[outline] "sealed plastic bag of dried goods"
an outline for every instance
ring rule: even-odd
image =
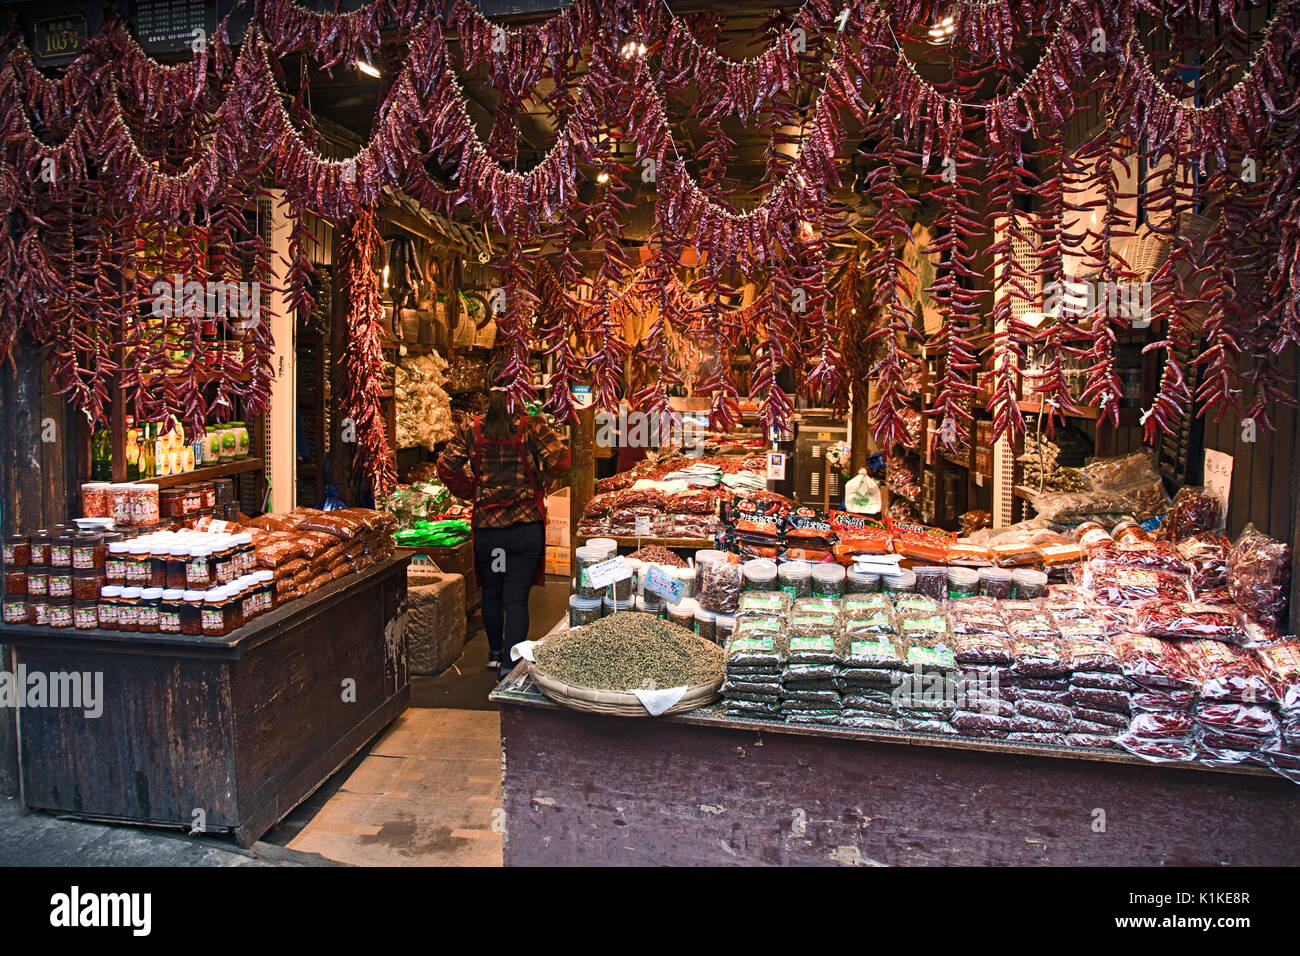
[[[1199,685],[1190,661],[1185,653],[1175,643],[1135,632],[1128,632],[1114,636],[1112,643],[1119,656],[1123,673],[1142,686],[1167,690],[1173,689],[1194,691]]]
[[[1228,564],[1229,586],[1234,602],[1256,621],[1276,630],[1287,618],[1291,573],[1291,550],[1287,545],[1259,532],[1252,523],[1241,532],[1229,555]]]
[[[1236,608],[1181,601],[1155,600],[1138,605],[1135,614],[1136,628],[1151,636],[1173,639],[1208,639],[1236,645],[1245,644],[1247,637],[1244,618]]]

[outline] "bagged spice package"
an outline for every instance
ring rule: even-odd
[[[1251,618],[1268,627],[1277,629],[1287,618],[1291,573],[1291,552],[1289,546],[1260,532],[1250,523],[1241,533],[1229,554],[1228,565],[1229,586],[1233,599]]]
[[[1137,629],[1148,635],[1170,639],[1208,639],[1238,645],[1245,644],[1247,636],[1244,618],[1233,608],[1186,602],[1155,600],[1140,604],[1136,609],[1135,622]]]
[[[862,687],[864,688],[850,688],[842,696],[843,707],[876,713],[892,713],[897,709],[890,690]]]
[[[1170,689],[1144,688],[1131,694],[1132,711],[1188,711],[1196,704],[1197,692],[1189,689]]]
[[[840,599],[827,597],[807,597],[798,599],[794,602],[791,612],[793,614],[811,614],[840,616],[842,606]]]
[[[814,549],[824,552],[829,551],[835,539],[835,534],[830,516],[823,512],[806,506],[801,506],[789,511],[785,516],[783,527],[783,534],[785,546]]]
[[[1073,709],[1074,719],[1076,723],[1080,722],[1095,726],[1091,728],[1075,727],[1082,732],[1117,733],[1128,727],[1131,712],[1125,712],[1094,709],[1076,705]],[[1099,730],[1095,729],[1096,724],[1106,729]]]
[[[1014,659],[1013,670],[1015,674],[1031,678],[1035,677],[1050,678],[1070,674],[1070,667],[1064,656],[1059,642],[1051,637],[1026,636],[1022,638],[1012,638],[1011,643]]]
[[[1109,749],[1118,746],[1115,737],[1084,733],[1073,732],[1066,735],[1065,742],[1066,746],[1095,749]]]
[[[875,613],[879,611],[893,612],[895,605],[889,595],[883,592],[873,593],[855,593],[846,595],[841,603],[841,612],[846,618],[851,616]]]
[[[1114,544],[1104,548],[1096,549],[1091,553],[1087,571],[1094,574],[1119,567],[1126,567],[1165,571],[1173,574],[1188,575],[1190,570],[1185,559],[1173,544],[1144,541],[1134,541]]]
[[[1220,519],[1221,505],[1217,497],[1203,487],[1184,487],[1177,492],[1158,529],[1158,539],[1162,541],[1178,541],[1196,534],[1213,531]]]
[[[936,528],[891,518],[889,522],[892,551],[910,559],[942,564],[946,559],[949,550],[956,539],[956,534]]]
[[[1196,722],[1192,714],[1187,712],[1161,712],[1143,711],[1134,716],[1129,725],[1128,735],[1149,740],[1174,739],[1188,739],[1196,729]]]
[[[1100,603],[1113,606],[1132,605],[1155,599],[1191,602],[1192,596],[1187,576],[1166,571],[1144,569],[1122,566],[1102,569],[1093,569],[1091,585],[1096,600]]]
[[[1300,717],[1300,643],[1294,638],[1290,638],[1254,649],[1255,660],[1268,677],[1272,685],[1282,713],[1288,717]]]
[[[1096,636],[1090,633],[1065,632],[1063,627],[1061,646],[1064,659],[1072,671],[1109,674],[1115,676],[1118,682],[1127,681],[1121,675],[1121,666],[1118,654],[1113,646],[1102,636]]]
[[[1038,744],[1046,746],[1061,747],[1066,745],[1068,734],[1064,732],[1025,732],[1013,731],[1007,735],[1008,742]]]
[[[1005,636],[988,633],[956,633],[954,637],[954,660],[964,665],[1010,665],[1015,661],[1010,642]]]
[[[914,643],[951,645],[947,616],[940,612],[929,614],[915,612],[899,614],[900,636],[908,646]]]
[[[833,512],[830,517],[831,530],[838,540],[834,549],[837,560],[848,564],[855,555],[878,555],[890,553],[889,529],[878,520],[865,515],[843,512]]]
[[[876,730],[895,731],[899,729],[897,720],[891,717],[875,716],[865,713],[846,709],[840,712],[840,725],[867,730]]]
[[[1189,569],[1192,589],[1198,596],[1205,592],[1228,587],[1228,556],[1232,546],[1228,538],[1215,532],[1203,532],[1176,542],[1176,550]]]
[[[964,601],[950,606],[949,611],[950,624],[953,635],[988,635],[1006,638],[1009,634],[1008,626],[996,609],[985,609],[979,606],[968,607]]]
[[[792,618],[787,636],[787,665],[805,664],[839,665],[846,653],[846,637],[835,618],[824,615],[797,615]]]
[[[894,634],[856,635],[846,635],[846,641],[843,662],[845,669],[901,669],[904,665],[904,656],[901,643]]]
[[[743,588],[743,573],[740,565],[729,561],[716,561],[700,565],[699,570],[699,586],[696,598],[701,607],[714,613],[730,615],[735,614],[738,608]]]
[[[1190,761],[1196,758],[1198,751],[1197,747],[1190,738],[1153,739],[1140,737],[1127,733],[1116,738],[1116,742],[1123,750],[1152,762]]]
[[[1061,634],[1054,621],[1046,613],[1033,617],[1021,617],[1008,621],[1007,628],[1009,636],[1013,641],[1043,639],[1060,640]]]
[[[946,631],[941,634],[932,633],[934,628],[928,623],[937,619],[918,619],[918,623],[925,623],[925,628],[909,633],[905,631],[902,637],[906,651],[904,662],[905,667],[909,669],[920,668],[922,673],[937,673],[950,674],[958,669]]]
[[[782,634],[782,622],[777,619],[753,619],[742,623],[738,622],[736,630],[727,643],[725,654],[725,662],[728,673],[734,668],[744,667],[773,672],[780,672],[784,661],[784,644]]]
[[[1071,675],[1070,682],[1072,687],[1079,688],[1092,688],[1105,690],[1120,691],[1130,695],[1141,691],[1140,686],[1121,673],[1102,671],[1085,671],[1077,670]]]
[[[943,613],[943,606],[937,601],[924,595],[909,593],[900,593],[895,600],[895,607],[900,615],[920,615],[925,616]]]
[[[738,620],[750,617],[782,617],[789,612],[791,603],[789,596],[781,591],[759,591],[749,590],[742,593],[739,600],[736,613]]]
[[[845,632],[851,637],[857,637],[875,635],[896,635],[899,630],[898,622],[890,607],[864,606],[845,614],[843,621]]]
[[[1198,685],[1191,663],[1184,652],[1174,643],[1139,633],[1127,632],[1115,636],[1111,641],[1119,656],[1123,673],[1145,688],[1155,688],[1163,690],[1184,690],[1194,692]]]
[[[999,603],[999,611],[1003,617],[1008,622],[1019,619],[1036,619],[1047,613],[1044,598],[1035,600],[1004,600]]]
[[[930,719],[918,719],[899,716],[897,720],[898,729],[915,733],[950,736],[960,733],[950,722]]]
[[[779,703],[773,703],[759,702],[728,698],[726,702],[726,712],[728,716],[737,717],[760,718],[779,718],[780,714]]]

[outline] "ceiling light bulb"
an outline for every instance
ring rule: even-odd
[[[947,28],[953,27],[954,23],[954,17],[950,15],[940,21],[940,26]]]
[[[608,172],[602,171],[597,175],[596,179],[597,183],[602,184],[607,183],[610,177]]]
[[[358,70],[363,73],[374,78],[380,78],[381,74],[380,70],[370,63],[364,60],[358,59],[355,64]]]

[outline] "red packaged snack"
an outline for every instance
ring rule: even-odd
[[[1162,600],[1153,600],[1139,605],[1135,614],[1135,627],[1148,635],[1173,639],[1208,639],[1240,645],[1245,643],[1247,635],[1242,616],[1234,609],[1205,604]]]
[[[986,567],[992,565],[992,557],[986,547],[968,542],[956,541],[949,549],[945,562],[950,565],[973,567]]]
[[[1084,550],[1078,544],[1063,544],[1059,543],[1035,546],[1039,561],[1045,569],[1064,566],[1077,563],[1084,558]]]
[[[1250,523],[1242,532],[1229,554],[1228,565],[1229,586],[1233,599],[1251,618],[1268,627],[1277,629],[1287,618],[1291,573],[1291,552],[1288,546],[1261,533]]]
[[[1176,546],[1179,555],[1186,563],[1190,573],[1190,583],[1195,594],[1227,587],[1228,578],[1228,556],[1232,543],[1224,536],[1210,531],[1189,537],[1178,542]]]
[[[882,522],[868,516],[844,512],[832,512],[830,517],[831,529],[838,538],[838,543],[835,548],[837,557],[844,555],[851,556],[857,554],[885,554],[890,552],[889,529]]]
[[[1123,673],[1145,687],[1194,690],[1198,684],[1190,662],[1185,654],[1176,644],[1143,634],[1129,632],[1114,636],[1112,643],[1119,656]]]
[[[945,561],[949,550],[956,539],[956,534],[928,526],[891,518],[889,524],[891,543],[894,552],[909,558],[940,564]]]
[[[1177,492],[1158,530],[1158,538],[1162,541],[1178,541],[1196,534],[1212,531],[1220,520],[1221,508],[1219,500],[1202,487],[1185,487]]]
[[[815,509],[801,506],[790,511],[785,516],[783,532],[787,546],[801,546],[829,551],[835,537],[828,514]]]
[[[754,541],[761,540],[765,543],[780,544],[782,528],[788,509],[782,502],[761,501],[750,498],[738,501],[733,508],[733,527],[738,538]]]
[[[1200,684],[1200,696],[1203,701],[1233,702],[1274,707],[1278,702],[1276,685],[1255,655],[1248,651],[1211,640],[1197,640],[1181,645],[1193,667],[1193,671]]]
[[[1027,542],[999,543],[990,545],[988,549],[991,559],[996,566],[1001,567],[1027,566],[1038,563],[1041,557],[1037,547]]]
[[[1178,601],[1190,601],[1192,596],[1186,576],[1165,571],[1119,566],[1120,567],[1092,568],[1091,586],[1096,600],[1100,603],[1115,606],[1140,603],[1156,599],[1164,599]]]

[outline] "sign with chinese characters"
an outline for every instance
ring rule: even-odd
[[[1222,530],[1226,525],[1226,519],[1230,496],[1233,462],[1233,457],[1223,452],[1207,449],[1204,454],[1203,479],[1207,491],[1219,499],[1221,506],[1218,528]]]

